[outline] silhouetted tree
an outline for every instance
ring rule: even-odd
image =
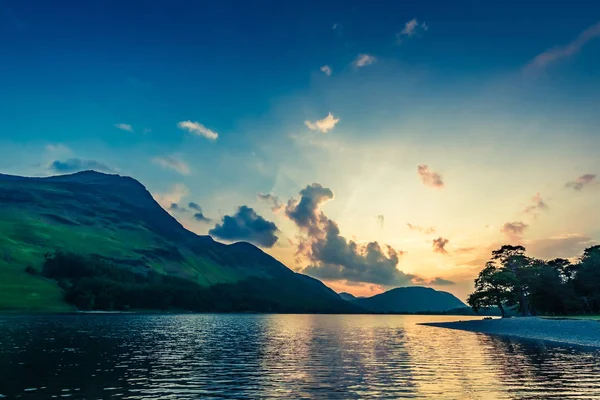
[[[512,306],[515,302],[515,296],[513,292],[516,279],[515,275],[510,270],[500,269],[492,262],[488,262],[486,266],[475,280],[475,292],[469,295],[467,302],[475,312],[489,307],[496,306],[500,309],[502,317],[505,317],[505,306]]]
[[[580,296],[586,307],[589,312],[600,312],[600,244],[586,249],[580,259],[573,282],[576,293]]]
[[[519,304],[519,311],[525,316],[531,315],[528,299],[529,287],[531,283],[532,273],[531,269],[529,268],[532,264],[532,260],[525,255],[526,247],[520,246],[504,245],[499,249],[492,252],[492,260],[500,264],[502,269],[512,272],[515,278],[513,292],[516,297]]]

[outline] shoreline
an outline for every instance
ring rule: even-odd
[[[452,329],[484,334],[504,336],[530,340],[539,340],[561,344],[600,348],[600,321],[571,319],[549,319],[537,317],[513,317],[515,318],[443,322],[422,323],[419,325],[441,328]]]

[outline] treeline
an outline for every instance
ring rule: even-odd
[[[311,287],[297,287],[299,282],[282,279],[274,280],[253,278],[230,284],[218,284],[208,288],[186,279],[160,274],[149,269],[142,272],[132,270],[101,259],[67,253],[47,254],[41,273],[44,277],[56,280],[65,292],[65,300],[80,310],[186,310],[198,312],[331,312],[340,311],[336,304],[327,304],[318,293],[311,295]]]
[[[506,308],[514,307],[523,315],[564,315],[600,313],[600,245],[587,248],[575,262],[560,258],[549,260],[542,260],[527,256],[525,247],[506,245],[492,252],[491,258],[475,280],[475,291],[468,297],[468,303],[475,312],[496,305],[504,317]]]

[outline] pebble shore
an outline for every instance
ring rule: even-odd
[[[425,323],[421,325],[497,335],[502,335],[528,339],[551,341],[565,344],[587,346],[600,348],[600,321],[567,319],[548,319],[536,317],[515,317],[515,318],[461,321],[437,323]]]

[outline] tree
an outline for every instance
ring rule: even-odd
[[[528,300],[529,288],[532,276],[531,270],[527,268],[534,264],[532,259],[525,255],[526,247],[520,246],[504,245],[499,249],[492,252],[492,261],[499,263],[502,269],[512,272],[515,278],[513,290],[519,304],[519,309],[523,316],[530,316],[531,312]]]
[[[500,310],[502,317],[505,318],[505,310],[504,306],[510,306],[515,304],[515,297],[512,290],[515,284],[516,279],[515,275],[511,271],[504,269],[500,269],[492,262],[488,262],[486,266],[475,280],[475,292],[469,295],[467,302],[476,313],[481,309],[497,306]]]
[[[556,270],[559,274],[563,282],[571,282],[575,276],[577,272],[578,268],[578,264],[572,264],[569,260],[560,258],[556,258],[546,262],[546,265]]]
[[[600,312],[600,245],[596,245],[585,249],[583,254],[579,261],[573,283],[576,292],[581,298],[586,306],[588,312]]]

